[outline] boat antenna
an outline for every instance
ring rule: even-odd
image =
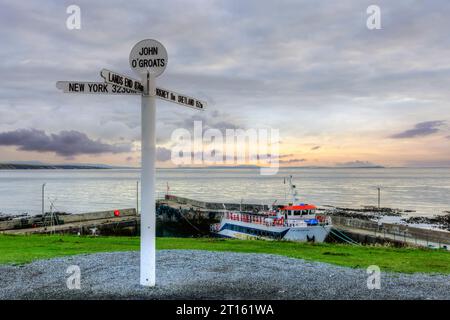
[[[273,209],[273,208],[277,201],[277,199],[272,203],[271,208],[272,211]]]
[[[294,203],[298,202],[298,197],[297,199],[298,194],[296,188],[296,187],[292,182],[292,175],[290,175],[289,178],[289,186],[292,199],[292,204],[296,204]]]

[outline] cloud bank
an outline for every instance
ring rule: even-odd
[[[122,153],[131,151],[131,146],[128,144],[111,144],[105,143],[100,140],[92,140],[85,134],[74,130],[68,131],[62,131],[56,134],[48,134],[42,130],[32,129],[19,129],[17,130],[0,133],[0,146],[17,146],[19,150],[25,151],[48,152],[53,152],[61,156],[68,157],[72,157],[78,155],[91,155],[107,153]]]
[[[445,123],[445,121],[439,121],[441,120],[437,121],[433,121],[421,122],[416,124],[413,129],[410,129],[390,136],[390,138],[397,139],[401,139],[419,137],[428,136],[438,132],[440,129]]]

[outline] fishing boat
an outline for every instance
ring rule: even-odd
[[[277,206],[275,209],[273,204],[270,210],[263,210],[258,212],[232,211],[225,211],[220,223],[211,225],[211,232],[220,237],[247,239],[285,240],[296,241],[324,242],[332,228],[331,218],[327,216],[316,214],[317,207],[315,205],[303,203],[298,203],[296,187],[292,183],[292,175],[288,179],[290,194],[292,197],[292,202],[285,205]]]

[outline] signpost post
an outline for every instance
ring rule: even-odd
[[[155,236],[156,217],[155,202],[155,172],[156,150],[156,123],[155,88],[155,77],[159,76],[164,70],[167,64],[167,54],[166,50],[162,44],[155,40],[144,40],[139,42],[132,48],[129,58],[131,68],[141,76],[144,91],[142,96],[141,107],[141,214],[141,241],[140,264],[140,284],[147,286],[155,286]]]
[[[103,69],[99,74],[104,78],[105,83],[70,81],[57,81],[56,87],[66,93],[115,94],[141,95],[141,199],[141,240],[140,263],[140,284],[146,286],[154,286],[156,282],[155,261],[156,252],[155,243],[156,212],[155,193],[156,132],[156,104],[155,97],[195,109],[202,110],[206,107],[206,102],[165,89],[156,88],[155,78],[164,72],[167,64],[167,51],[160,42],[150,39],[139,41],[132,49],[129,56],[130,67],[141,77],[140,82],[127,76],[109,70]]]

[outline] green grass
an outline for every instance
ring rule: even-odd
[[[276,254],[284,256],[328,263],[355,268],[366,268],[370,265],[377,265],[384,271],[389,271],[410,273],[417,272],[450,274],[450,252],[442,250],[407,248],[397,248],[381,246],[354,246],[339,244],[319,244],[271,241],[198,238],[157,238],[157,249],[193,249],[202,250]],[[0,264],[21,264],[30,262],[34,260],[86,253],[139,250],[139,237],[91,237],[34,235],[28,236],[20,236],[0,235]]]

